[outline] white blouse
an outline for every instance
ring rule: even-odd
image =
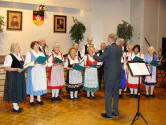
[[[82,66],[83,64],[85,67],[86,63],[87,57],[88,56],[89,61],[94,62],[96,60],[94,58],[89,55],[84,56],[83,58],[84,59],[80,61]],[[97,62],[97,65],[102,65],[104,63],[102,62]]]
[[[39,51],[37,52],[32,49],[31,51],[27,52],[25,60],[25,64],[32,62],[31,61],[31,53],[29,52],[33,52],[32,53],[36,58],[40,56],[44,56],[45,57],[44,53],[43,53]]]
[[[58,56],[57,54],[54,53],[56,52],[51,51],[49,54],[50,56],[48,60],[48,65],[49,67],[53,65],[52,61],[53,63],[53,59],[52,52],[54,56],[54,59],[56,57],[63,61],[64,61],[63,54],[62,52],[59,52]]]
[[[135,56],[142,58],[144,61],[144,54],[140,53],[138,53],[135,55],[133,51],[132,54],[131,52],[128,58],[128,62],[129,61],[133,60]]]
[[[65,62],[64,65],[65,68],[69,67],[68,66],[68,59],[70,60],[70,65],[74,64],[79,63],[79,61],[77,57],[73,60],[73,58],[72,60],[70,56],[68,56],[68,58]]]
[[[8,55],[5,57],[4,66],[5,67],[11,67],[13,60],[11,56],[12,55]],[[22,56],[20,54],[16,55],[17,54],[12,53],[19,61],[23,61],[24,60]]]

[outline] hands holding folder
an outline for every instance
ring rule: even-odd
[[[29,63],[25,64],[23,70],[22,68],[22,72],[25,72],[32,68],[37,64],[45,64],[45,63],[49,57],[48,55],[44,56],[39,56],[36,60]]]

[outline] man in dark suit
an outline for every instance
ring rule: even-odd
[[[99,86],[100,90],[101,89],[102,77],[103,79],[104,73],[104,61],[103,63],[99,69],[98,70]],[[104,50],[106,46],[105,42],[102,42],[100,46],[101,48],[97,53],[98,56],[101,56],[104,52]]]
[[[82,48],[82,54],[86,54],[84,55],[88,54],[88,48],[91,44],[92,45],[95,47],[93,43],[93,38],[92,37],[88,37],[87,40],[87,44],[83,46],[85,47]]]
[[[101,116],[105,118],[112,119],[112,116],[118,117],[119,115],[118,109],[119,99],[119,86],[120,80],[122,77],[121,61],[122,51],[121,47],[117,45],[116,45],[115,41],[116,43],[117,38],[115,34],[111,33],[108,37],[108,45],[105,49],[103,54],[100,56],[94,55],[94,59],[98,60],[96,61],[100,61],[104,62],[104,76],[105,94],[105,107],[106,113],[102,113]],[[114,101],[113,106],[113,113],[112,110],[112,96]]]
[[[39,51],[44,53],[45,54],[46,54],[45,47],[47,47],[46,42],[44,38],[41,38],[37,41],[39,41]]]
[[[123,53],[124,52],[127,52],[127,48],[125,42],[125,40],[124,39],[120,39],[119,44],[122,48]]]

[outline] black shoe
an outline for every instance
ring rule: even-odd
[[[55,96],[54,98],[53,96],[51,99],[52,102],[55,102],[56,100]]]
[[[138,96],[139,95],[134,95],[134,98],[137,98]]]
[[[71,100],[74,100],[74,96],[73,98],[70,97]]]
[[[152,95],[148,95],[153,98],[156,96]]]
[[[44,105],[43,101],[39,101],[41,102],[37,101],[37,104]]]
[[[73,98],[77,100],[79,98],[77,97],[79,96]]]
[[[145,95],[146,98],[149,98],[149,95]]]
[[[113,116],[116,118],[119,118],[119,115],[118,115],[113,112],[112,115]]]
[[[119,98],[122,98],[122,95],[119,95]]]
[[[23,111],[23,108],[19,108],[18,110],[13,109],[13,112],[20,113]]]
[[[102,118],[103,117],[111,120],[112,118],[112,116],[108,116],[107,113],[101,113]]]
[[[30,102],[31,107],[32,106],[35,106],[35,103],[34,102]]]
[[[59,101],[63,101],[62,100],[60,97],[56,97],[55,100]]]
[[[88,99],[90,99],[90,95],[88,98],[88,96],[84,96]]]
[[[133,98],[133,94],[130,94],[130,98]]]
[[[92,99],[95,99],[95,96],[91,96]]]

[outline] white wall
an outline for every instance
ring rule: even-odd
[[[158,30],[159,18],[158,20],[159,14],[159,1],[161,0],[145,0],[144,3],[145,4],[144,9],[144,36],[147,37],[148,40],[150,44],[156,48],[157,48],[158,41],[157,39],[159,31]],[[147,47],[148,47],[146,43],[144,41],[144,51],[147,51]]]
[[[99,47],[100,43],[102,42],[106,42],[108,34],[112,32],[116,33],[117,27],[118,24],[123,22],[121,21],[124,20],[130,22],[130,0],[92,0],[92,8],[91,6],[92,12],[92,17],[91,22],[92,24],[91,29],[91,33],[94,38],[96,46]]]
[[[32,10],[38,6],[31,4],[36,2],[32,1],[18,0],[4,0],[0,2],[0,15],[6,17],[6,10],[18,10],[23,12],[23,31],[6,31],[6,30],[2,33],[0,33],[0,55],[9,53],[9,47],[11,42],[16,41],[20,42],[23,51],[22,52],[24,55],[29,49],[29,45],[32,40],[37,40],[41,37],[47,38],[45,39],[50,48],[53,45],[54,41],[60,42],[62,46],[62,51],[67,52],[71,45],[72,45],[72,41],[70,40],[69,31],[72,24],[73,25],[72,16],[78,17],[77,18],[86,25],[87,30],[85,34],[85,42],[88,36],[92,36],[94,39],[94,44],[99,48],[100,42],[105,41],[106,43],[107,35],[112,32],[116,33],[116,29],[118,24],[123,20],[130,22],[130,0],[88,0],[82,1],[70,0],[70,4],[68,5],[69,0],[56,0],[59,4],[59,7],[54,0],[51,0],[47,4],[49,5],[48,10],[45,14],[45,21],[43,25],[37,26],[33,24],[32,17]],[[67,15],[67,34],[61,33],[53,33],[53,15],[57,14]],[[56,3],[54,4],[49,4],[53,1]],[[14,1],[16,3],[11,3]],[[35,3],[38,4],[40,3]]]
[[[71,8],[84,9],[88,9],[86,10],[90,9],[91,5],[89,4],[90,2],[90,0],[0,0],[2,1],[9,2],[13,2],[13,4],[17,3],[30,4],[39,4],[37,5],[43,4],[49,6],[63,7],[67,8]]]
[[[134,30],[133,31],[133,36],[131,40],[131,43],[129,43],[133,45],[135,44],[139,44],[141,47],[141,51],[143,52],[143,51],[142,47],[143,48],[144,34],[144,0],[131,0],[131,8],[130,12],[131,16],[130,14],[131,20],[131,25],[132,25]]]
[[[2,33],[0,33],[0,54],[3,55],[9,53],[9,47],[11,42],[13,42],[17,41],[21,44],[22,50],[22,54],[25,54],[30,48],[29,49],[30,43],[34,40],[38,40],[40,37],[45,38],[48,45],[51,50],[53,44],[55,41],[60,42],[62,47],[62,51],[66,53],[71,46],[72,45],[72,41],[70,39],[69,31],[71,26],[73,23],[72,17],[74,16],[75,17],[86,25],[87,29],[87,32],[85,33],[85,37],[89,36],[90,26],[87,19],[86,14],[83,13],[82,10],[70,8],[65,9],[67,8],[48,7],[49,11],[46,11],[45,14],[45,20],[43,25],[39,26],[35,25],[33,22],[32,18],[34,6],[33,6],[29,4],[18,4],[20,3],[14,4],[10,3],[12,4],[7,3],[6,5],[4,4],[0,4],[0,15],[5,17],[5,21],[6,20],[7,10],[13,10],[22,11],[23,13],[23,26],[22,31],[11,31],[4,29],[6,30]],[[54,33],[53,30],[53,15],[57,15],[56,14],[62,15],[66,15],[67,17],[67,33]],[[81,10],[81,14],[80,12]]]
[[[162,45],[162,37],[166,37],[166,27],[165,23],[166,17],[166,0],[131,0],[131,23],[134,27],[134,31],[132,41],[131,43],[135,44],[137,43],[141,45],[141,48],[142,52],[146,53],[147,51],[148,46],[144,39],[144,37],[146,37],[151,45],[155,47],[157,52],[161,47]]]
[[[157,47],[158,51],[161,47],[162,49],[162,37],[166,37],[166,23],[165,25],[166,21],[166,0],[160,0],[159,5],[159,22],[158,27],[159,25],[158,30],[158,37],[157,44],[158,42]]]

